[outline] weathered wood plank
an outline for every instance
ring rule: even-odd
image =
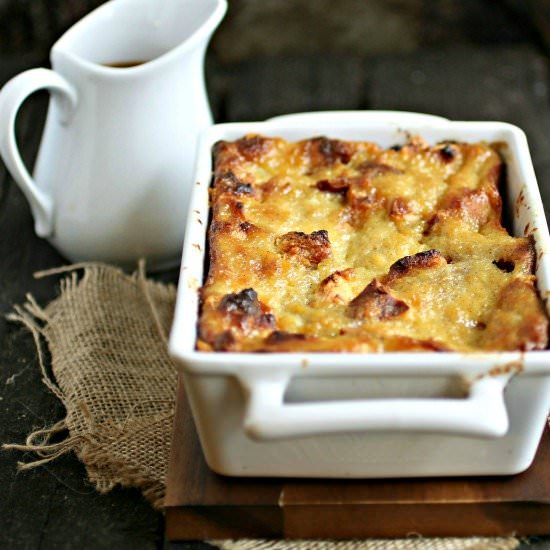
[[[281,114],[306,111],[356,109],[361,107],[364,88],[365,70],[360,58],[347,56],[327,55],[322,57],[311,56],[264,59],[260,61],[236,65],[227,69],[230,73],[230,87],[226,97],[225,114],[227,121],[244,121],[261,120]]]
[[[513,532],[520,534],[545,533],[550,522],[550,480],[546,474],[550,459],[550,431],[545,432],[533,465],[524,473],[516,476],[416,479],[362,480],[238,478],[221,476],[210,471],[203,458],[183,384],[180,379],[171,461],[169,469],[166,518],[167,537],[171,540],[194,538],[312,538],[319,537],[333,539],[376,537],[404,537],[413,532],[426,536],[506,535]]]
[[[47,392],[41,382],[32,337],[21,327],[8,323],[4,317],[15,303],[23,301],[26,287],[43,297],[49,293],[43,284],[39,289],[32,279],[32,270],[42,263],[44,252],[38,239],[34,237],[30,213],[25,200],[8,177],[2,177],[2,183],[4,195],[0,208],[0,311],[0,407],[0,425],[2,429],[2,442],[21,442],[33,428],[41,427],[62,413],[61,407],[57,400]],[[6,498],[0,499],[0,516],[6,520],[6,528],[0,531],[0,542],[10,545],[15,543],[32,546],[39,543],[43,526],[46,522],[51,499],[56,483],[54,478],[39,471],[16,475],[15,465],[15,455],[2,452],[0,456],[0,483],[6,490]],[[32,138],[31,127],[35,113],[26,106],[19,118],[19,134],[26,148],[35,147],[37,142]]]
[[[369,94],[369,106],[374,109],[394,109],[427,112],[458,120],[498,120],[516,124],[526,130],[535,160],[546,158],[550,145],[550,136],[548,132],[550,113],[548,89],[549,77],[547,60],[529,46],[484,48],[463,47],[399,56],[386,56],[378,58],[372,65],[372,83]]]

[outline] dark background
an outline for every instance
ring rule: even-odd
[[[214,115],[217,121],[256,120],[287,112],[330,109],[399,109],[433,113],[457,119],[502,120],[520,125],[527,133],[544,202],[550,206],[550,111],[548,102],[550,38],[550,0],[230,0],[228,13],[210,44],[205,71]],[[86,482],[84,468],[73,455],[28,472],[16,473],[16,461],[32,458],[13,452],[0,452],[0,548],[153,548],[163,545],[163,516],[152,510],[137,491],[118,489],[104,497]],[[41,383],[32,337],[21,327],[5,321],[4,316],[31,291],[41,305],[56,297],[56,280],[36,280],[31,276],[34,271],[60,265],[64,260],[45,242],[35,237],[27,205],[5,170],[0,165],[0,442],[22,442],[31,430],[49,425],[63,417],[63,408]],[[47,64],[49,48],[65,29],[101,2],[94,0],[0,0],[0,84],[24,69]],[[40,92],[24,106],[18,119],[19,140],[28,164],[37,148],[47,95]],[[550,548],[547,538],[530,539],[537,548]],[[176,270],[160,275],[165,280],[176,281]]]
[[[211,55],[222,63],[232,63],[267,56],[338,52],[356,55],[371,55],[393,53],[410,53],[420,48],[433,48],[461,44],[532,44],[546,54],[550,45],[550,3],[546,0],[321,0],[229,0],[228,13],[211,46]],[[0,53],[39,62],[46,59],[47,51],[64,30],[85,14],[103,2],[99,0],[0,0]]]

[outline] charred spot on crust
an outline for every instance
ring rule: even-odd
[[[265,338],[265,343],[270,345],[284,343],[282,342],[297,341],[303,341],[307,339],[307,337],[305,334],[297,333],[290,333],[285,331],[281,331],[275,330],[270,335]]]
[[[256,226],[251,223],[247,221],[245,221],[239,224],[239,229],[245,233],[247,233],[247,234],[251,232],[255,229]]]
[[[214,187],[221,190],[223,192],[228,192],[236,196],[247,195],[251,195],[254,190],[251,184],[239,179],[232,171],[228,171],[215,175]]]
[[[221,301],[218,307],[219,310],[229,313],[238,313],[253,316],[260,314],[261,310],[256,291],[251,288],[247,288],[237,293],[231,293],[224,296]]]
[[[417,269],[423,269],[436,267],[447,263],[445,259],[439,251],[435,249],[431,249],[431,250],[420,252],[416,254],[404,257],[398,260],[391,265],[388,274],[384,279],[384,283],[389,283],[396,279],[407,275]]]
[[[239,195],[247,194],[251,194],[253,191],[252,185],[248,183],[241,183],[233,190],[234,194]]]
[[[347,268],[347,269],[335,271],[321,281],[320,285],[323,289],[323,287],[329,286],[339,283],[337,282],[341,279],[348,281],[352,279],[355,272],[354,268]]]
[[[226,294],[220,302],[217,309],[226,317],[226,321],[230,326],[246,333],[258,329],[269,329],[275,326],[275,316],[267,311],[267,307],[259,301],[256,291],[251,288],[247,288],[237,293]]]
[[[270,328],[275,326],[276,320],[275,316],[273,314],[269,313],[265,313],[259,316],[258,322],[259,326],[263,327],[264,328]]]
[[[404,173],[398,169],[385,164],[369,161],[365,161],[358,168],[360,175],[353,177],[340,176],[331,180],[324,179],[317,182],[316,187],[321,191],[340,194],[346,196],[346,200],[350,207],[358,214],[364,213],[381,206],[385,203],[384,197],[379,195],[376,189],[371,182],[372,179],[385,174],[399,174]]]
[[[230,350],[232,346],[235,342],[235,338],[230,330],[226,330],[215,337],[213,344],[214,351],[226,351]]]
[[[348,306],[347,313],[350,317],[358,319],[371,319],[386,320],[400,315],[407,311],[409,307],[405,302],[392,296],[389,291],[377,279],[373,279],[373,281],[367,285],[363,291],[350,302]]]
[[[362,193],[373,189],[365,175],[362,175],[354,177],[341,176],[331,180],[321,180],[316,183],[317,190],[325,191],[335,193],[339,193],[351,195],[355,193]]]
[[[445,163],[449,163],[450,162],[455,158],[456,154],[456,152],[454,148],[448,143],[446,143],[442,148],[438,150],[438,152],[440,156]]]
[[[282,253],[295,256],[304,263],[315,266],[327,258],[331,256],[331,247],[327,230],[318,230],[309,234],[295,231],[287,233],[279,237],[276,241],[276,245]]]
[[[324,137],[320,137],[310,140],[313,150],[312,158],[320,157],[318,164],[325,165],[332,165],[338,161],[344,164],[348,164],[353,156],[353,149],[350,143]]]
[[[403,148],[403,145],[397,144],[395,144],[391,146],[390,145],[389,150],[390,150],[398,152]]]
[[[341,176],[331,180],[321,180],[316,183],[317,189],[327,192],[336,193],[343,195],[352,212],[352,217],[356,217],[366,213],[385,204],[385,198],[379,194],[377,190],[370,181],[370,177],[385,173],[385,170],[379,171],[379,167],[384,165],[377,165],[377,167],[373,167],[370,175],[367,171],[358,176],[352,177]]]
[[[344,195],[350,187],[350,182],[348,178],[337,178],[333,180],[321,180],[315,183],[316,188],[320,190],[325,192],[336,193]]]
[[[401,276],[409,272],[415,268],[430,268],[447,262],[438,250],[434,249],[429,249],[431,250],[421,252],[401,258],[395,262],[390,266],[389,275],[395,277]]]
[[[513,272],[515,268],[515,263],[512,261],[507,260],[503,259],[498,259],[500,260],[494,260],[492,263],[499,269],[504,272],[509,273]]]
[[[236,143],[239,153],[248,160],[258,160],[269,148],[270,139],[256,134],[251,136],[246,136],[236,141]]]

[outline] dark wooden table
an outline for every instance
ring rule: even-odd
[[[220,66],[211,61],[206,66],[213,112],[217,121],[258,120],[289,112],[334,109],[393,109],[426,112],[464,120],[501,120],[520,125],[527,133],[544,202],[550,208],[550,123],[548,59],[529,46],[487,48],[457,48],[405,55],[365,58],[342,56],[275,58],[231,66]],[[107,495],[99,495],[86,480],[83,467],[72,454],[34,470],[16,473],[16,460],[30,459],[15,452],[0,452],[0,548],[151,548],[163,545],[163,520],[136,491],[117,489]],[[6,322],[4,316],[30,292],[43,305],[56,296],[56,281],[51,279],[35,280],[32,272],[63,264],[64,260],[49,244],[34,235],[32,219],[25,200],[9,176],[3,171],[0,180],[0,384],[0,442],[22,442],[31,430],[48,425],[64,417],[62,406],[41,383],[32,337],[22,327]],[[32,162],[39,140],[47,96],[38,94],[24,106],[18,120],[19,141],[28,165]],[[39,59],[0,59],[0,79],[1,83]],[[550,538],[530,539],[531,548],[550,548]],[[164,281],[177,281],[177,270],[158,275]],[[202,543],[185,543],[177,548],[209,547]]]

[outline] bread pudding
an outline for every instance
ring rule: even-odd
[[[500,189],[506,175],[498,144],[443,142],[432,146],[416,136],[406,144],[385,149],[374,143],[345,141],[320,137],[290,143],[282,138],[248,135],[238,140],[218,142],[214,148],[214,165],[209,232],[209,270],[202,292],[197,349],[205,351],[280,352],[508,351],[546,349],[548,342],[548,318],[534,283],[535,252],[530,237],[512,237],[502,224],[502,200]]]

